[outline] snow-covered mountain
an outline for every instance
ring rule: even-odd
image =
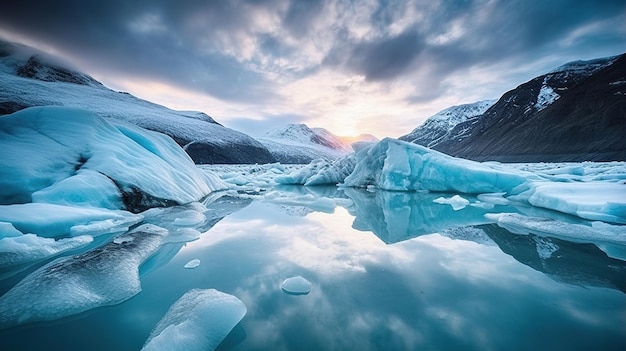
[[[128,94],[109,89],[88,75],[73,70],[56,58],[29,47],[18,44],[0,41],[0,115],[12,113],[27,107],[52,105],[83,108],[95,112],[103,117],[126,121],[144,128],[167,134],[183,147],[196,163],[267,163],[276,161],[264,146],[248,135],[225,127],[218,123],[209,116],[201,112],[175,111]]]
[[[447,134],[457,138],[444,138],[429,146],[450,155],[482,161],[489,160],[512,162],[606,161],[626,160],[626,77],[626,55],[586,61],[577,61],[566,64],[531,80],[506,93],[493,105],[482,114],[468,119],[455,125]],[[412,133],[401,138],[423,144]]]
[[[444,141],[451,140],[460,140],[468,135],[463,132],[467,130],[455,130],[454,127],[459,124],[478,117],[494,104],[498,100],[484,100],[473,103],[454,106],[445,109],[430,117],[421,125],[408,134],[400,137],[399,139],[410,142],[433,148],[438,144]]]
[[[256,138],[268,149],[278,162],[285,163],[308,163],[315,159],[333,160],[348,153],[352,152],[350,145],[324,128],[310,128],[305,124],[288,124],[287,126],[269,131],[264,136]]]

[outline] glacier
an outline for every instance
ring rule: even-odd
[[[141,351],[160,350],[172,350],[197,351],[215,350],[223,340],[245,315],[247,311],[245,304],[235,296],[213,289],[191,289],[172,305],[165,315],[155,327]]]

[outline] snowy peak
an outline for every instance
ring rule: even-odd
[[[408,134],[399,138],[399,139],[423,145],[431,148],[444,141],[462,138],[464,134],[462,130],[455,132],[455,127],[460,124],[481,115],[491,107],[498,100],[484,100],[473,103],[455,106],[445,109],[430,117],[420,126]]]
[[[272,130],[266,133],[266,138],[283,141],[288,143],[293,142],[301,144],[310,144],[324,147],[336,150],[349,150],[349,146],[344,143],[336,136],[324,128],[310,128],[305,124],[288,124],[287,126]]]
[[[275,159],[282,163],[308,163],[316,159],[333,160],[346,154],[353,151],[348,142],[344,142],[341,138],[323,128],[310,128],[305,124],[289,124],[284,127],[272,130],[266,133],[264,137],[257,138],[270,152]]]

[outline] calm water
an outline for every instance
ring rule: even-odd
[[[218,222],[198,240],[184,244],[168,244],[141,267],[142,292],[120,304],[96,309],[52,322],[31,324],[0,330],[0,350],[139,350],[155,325],[178,298],[192,288],[213,288],[236,296],[245,303],[249,312],[220,346],[222,350],[626,350],[626,262],[610,258],[593,245],[513,234],[485,221],[483,209],[470,207],[454,212],[449,205],[433,204],[431,194],[371,193],[353,190],[347,194],[354,204],[346,209],[338,206],[333,213],[318,212],[299,206],[284,206],[257,201],[232,203],[225,213],[241,208]],[[283,279],[300,274],[313,284],[309,295],[288,295],[280,290]],[[1,294],[7,291],[26,271],[0,281]],[[191,259],[200,259],[201,265],[193,270],[182,268]],[[491,211],[512,212],[521,209],[497,207]]]

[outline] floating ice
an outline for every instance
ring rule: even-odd
[[[344,184],[348,186],[363,187],[370,185],[374,185],[381,189],[398,191],[421,190],[474,194],[500,192],[510,192],[516,187],[526,182],[527,178],[533,175],[522,172],[509,170],[496,164],[480,163],[452,157],[419,145],[408,143],[390,138],[386,138],[369,148],[364,149],[356,154],[356,165],[354,171],[345,179]]]
[[[626,224],[626,184],[619,182],[533,182],[530,189],[514,198],[527,200],[532,205],[571,214],[585,219]]]
[[[458,195],[455,195],[449,198],[440,197],[433,200],[434,203],[443,204],[450,204],[455,212],[464,208],[471,203],[467,200]]]
[[[71,235],[73,236],[86,234],[93,235],[109,233],[124,232],[132,225],[142,220],[143,216],[124,211],[84,207],[69,206],[41,203],[29,203],[25,204],[0,206],[0,221],[9,222],[17,229],[23,233],[32,233],[44,237],[55,237]]]
[[[296,295],[304,295],[309,293],[311,289],[311,283],[307,280],[301,276],[294,276],[296,277],[291,277],[284,280],[281,285],[281,289],[285,292],[289,294]]]
[[[200,260],[198,259],[192,259],[184,265],[184,268],[188,269],[192,269],[198,267],[200,264]]]
[[[78,255],[58,259],[36,270],[21,281],[0,298],[0,328],[8,327],[29,322],[54,320],[98,307],[120,303],[132,297],[140,291],[139,266],[159,248],[163,236],[167,235],[167,230],[151,225],[141,225],[128,234],[134,239],[118,243],[110,243],[100,248]]]
[[[153,350],[158,351],[166,350],[171,351],[201,351],[214,350],[246,314],[247,310],[243,302],[234,296],[212,289],[194,289],[189,291],[173,304],[165,315],[153,329],[142,350],[147,351]]]

